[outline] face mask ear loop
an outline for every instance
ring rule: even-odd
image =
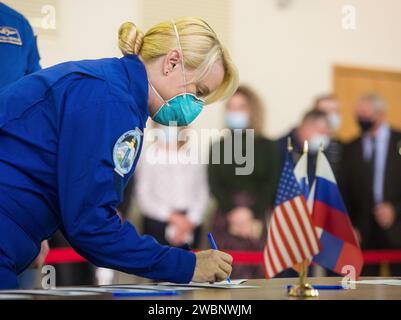
[[[168,102],[169,101],[164,100],[158,92],[154,87],[150,81],[148,81],[148,82],[150,86],[154,92],[159,98],[162,101],[168,106],[170,106]]]
[[[181,54],[181,60],[183,76],[184,86],[184,97],[186,97],[187,91],[187,83],[186,79],[184,61],[183,52],[179,35],[178,30],[175,23],[173,19],[172,18],[172,22],[174,30],[177,40],[178,44]]]

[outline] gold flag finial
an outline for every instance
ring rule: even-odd
[[[289,136],[287,140],[287,150],[288,152],[292,152],[293,151],[292,140],[291,142],[291,137]]]
[[[324,145],[322,141],[320,144],[319,151],[323,152],[324,150]]]
[[[306,139],[304,142],[303,152],[307,154],[308,152],[309,147],[308,146],[308,142]]]

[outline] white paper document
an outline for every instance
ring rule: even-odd
[[[146,292],[150,290],[145,289],[141,287],[136,287],[134,286],[130,288],[128,287],[122,288],[124,287],[103,286],[101,287],[66,287],[58,288],[58,290],[69,291],[87,292],[104,293],[116,293],[114,292],[137,293]]]
[[[107,288],[115,290],[125,289],[138,290],[138,289],[154,291],[167,291],[178,290],[180,291],[193,290],[197,288],[191,287],[182,287],[176,286],[172,283],[169,285],[154,284],[152,285],[142,285],[128,284],[124,284],[106,285],[101,287],[106,288]],[[202,289],[203,288],[199,288],[197,289]]]
[[[353,281],[349,281],[352,283],[361,284],[365,284],[384,285],[390,285],[401,286],[401,279],[374,279],[372,280],[365,280]]]
[[[28,295],[16,294],[6,294],[0,293],[0,300],[27,300],[32,299],[32,296]]]
[[[39,289],[41,290],[8,290],[0,291],[0,294],[5,294],[26,295],[39,295],[60,296],[73,296],[71,297],[78,296],[93,295],[97,295],[100,293],[96,292],[90,292],[86,291],[78,290],[71,291],[73,290],[53,289],[45,290]]]
[[[232,282],[228,282],[227,280],[219,282],[209,283],[203,283],[191,282],[187,284],[179,284],[166,282],[164,283],[160,283],[160,285],[167,286],[173,286],[179,288],[198,288],[231,289],[240,289],[257,288],[257,286],[247,285],[242,284],[244,283],[249,279],[236,279],[230,281]]]
[[[153,290],[166,291],[177,290],[181,291],[194,290],[198,290],[210,288],[227,289],[238,289],[257,288],[257,286],[247,285],[243,285],[248,279],[236,279],[229,282],[227,280],[219,282],[211,283],[201,283],[191,282],[187,284],[180,284],[168,282],[164,282],[155,284],[146,284],[142,285],[132,284],[121,284],[107,285],[101,287],[106,288],[117,290],[122,289],[136,289]]]

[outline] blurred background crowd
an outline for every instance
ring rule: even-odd
[[[330,93],[317,97],[306,111],[298,125],[277,139],[272,140],[262,134],[258,129],[263,123],[262,111],[266,108],[262,101],[251,87],[241,85],[234,96],[227,101],[225,107],[224,121],[231,134],[245,135],[245,129],[254,129],[254,171],[248,175],[236,175],[235,168],[240,165],[234,162],[213,164],[210,160],[208,165],[196,164],[157,164],[148,157],[141,159],[135,178],[126,194],[126,200],[130,204],[121,207],[122,215],[130,217],[138,215],[137,226],[142,224],[143,232],[152,235],[160,242],[175,246],[189,246],[193,248],[204,248],[208,246],[204,232],[212,230],[222,250],[261,251],[266,241],[266,230],[272,210],[279,177],[287,150],[289,136],[293,146],[292,156],[295,164],[302,154],[304,141],[309,141],[308,166],[308,176],[311,183],[314,179],[317,151],[322,146],[337,179],[356,234],[363,250],[401,249],[401,132],[392,129],[386,119],[387,106],[383,97],[375,92],[364,93],[355,101],[352,107],[360,132],[357,137],[347,142],[337,140],[337,132],[341,125],[340,105],[335,95]],[[233,277],[254,278],[263,277],[263,266],[234,265]],[[382,273],[401,275],[400,264],[389,264],[386,270],[379,264],[366,264],[362,275],[378,275]],[[176,149],[179,129],[169,132],[167,141],[160,141],[158,147],[162,153],[180,152],[180,141]],[[210,148],[234,148],[224,143],[224,137]]]
[[[262,251],[266,241],[267,228],[271,215],[279,178],[287,151],[288,139],[291,139],[293,149],[291,153],[295,164],[303,153],[304,141],[308,141],[308,177],[311,185],[314,179],[316,160],[319,148],[323,147],[337,180],[357,238],[363,250],[382,250],[401,249],[401,132],[391,128],[387,120],[386,110],[388,106],[384,98],[377,92],[366,92],[359,96],[351,106],[355,122],[359,128],[359,133],[355,138],[345,142],[338,139],[338,131],[342,124],[339,101],[333,93],[319,95],[311,104],[296,126],[277,139],[269,139],[260,130],[263,125],[263,112],[267,107],[252,87],[241,85],[235,94],[226,103],[224,109],[224,122],[229,131],[228,135],[239,135],[245,140],[246,129],[254,129],[254,171],[248,175],[236,175],[235,168],[241,165],[234,161],[226,164],[223,160],[224,151],[219,152],[222,158],[216,165],[211,158],[208,164],[158,163],[155,158],[173,154],[177,157],[180,152],[187,152],[188,144],[183,151],[185,142],[179,140],[179,132],[185,128],[171,129],[157,125],[156,127],[166,131],[166,139],[158,141],[156,148],[141,159],[134,179],[126,191],[125,201],[119,209],[123,217],[134,220],[143,233],[150,234],[163,244],[198,249],[209,248],[206,233],[212,231],[221,249],[246,252]],[[362,274],[367,276],[390,275],[401,275],[401,264],[383,262],[365,265]],[[264,276],[263,265],[234,264],[233,278],[260,278]],[[214,148],[229,148],[230,152],[235,148],[224,137],[210,146],[210,155]],[[334,275],[331,271],[314,270],[317,274]],[[283,272],[280,276],[296,276],[292,270]],[[245,143],[241,143],[242,153],[246,152]]]

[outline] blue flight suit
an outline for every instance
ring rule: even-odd
[[[31,27],[27,20],[20,14],[4,4],[0,2],[0,88],[19,79],[25,75],[32,73],[40,69],[38,48],[37,50],[36,40]]]
[[[98,266],[111,268],[149,278],[182,283],[189,282],[193,275],[196,259],[194,254],[186,250],[159,245],[151,236],[140,236],[131,224],[120,220],[115,209],[122,199],[122,193],[135,168],[142,145],[142,133],[148,117],[148,82],[145,67],[137,56],[127,56],[120,59],[114,58],[63,63],[27,76],[0,90],[0,288],[17,287],[16,275],[30,265],[40,250],[40,242],[48,238],[59,228],[76,251]]]

